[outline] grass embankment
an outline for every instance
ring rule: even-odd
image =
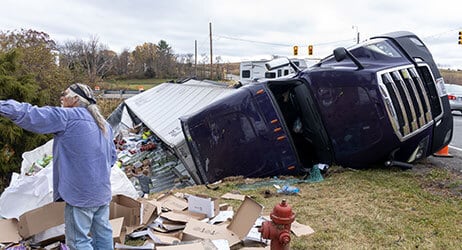
[[[275,205],[280,202],[282,198],[286,198],[296,214],[296,220],[313,228],[316,232],[309,236],[297,237],[293,236],[290,249],[417,249],[460,249],[462,240],[462,207],[461,178],[443,169],[418,165],[414,170],[404,171],[397,169],[383,169],[351,170],[338,167],[332,167],[324,181],[316,183],[302,183],[293,184],[301,190],[298,196],[285,196],[277,195],[273,186],[256,188],[250,191],[239,190],[239,186],[244,180],[225,182],[221,183],[218,190],[210,190],[203,186],[196,186],[177,191],[195,194],[207,194],[213,197],[218,197],[225,193],[238,191],[253,198],[264,206],[264,214],[269,214]],[[236,210],[241,203],[237,201],[227,201]],[[274,194],[265,199],[265,190],[269,190]]]
[[[462,71],[457,71],[440,69],[440,71],[446,83],[462,85]]]

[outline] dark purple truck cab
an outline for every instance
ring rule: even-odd
[[[351,167],[362,167],[380,164],[407,166],[414,161],[428,156],[449,144],[452,137],[453,122],[448,100],[446,94],[441,86],[444,82],[429,51],[419,38],[410,32],[395,32],[372,38],[347,50],[340,48],[319,63],[292,76],[243,86],[234,94],[211,104],[192,115],[181,118],[184,133],[202,182],[211,183],[228,176],[262,177],[292,174],[299,174],[317,163],[334,164]]]

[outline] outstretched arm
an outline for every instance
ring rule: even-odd
[[[40,107],[34,106],[28,103],[21,103],[14,100],[0,100],[0,115],[1,115],[9,119],[22,128],[32,132],[44,134],[52,133],[56,133],[64,130],[67,123],[67,117],[62,108],[52,107]]]

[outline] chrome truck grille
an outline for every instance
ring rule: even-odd
[[[378,81],[381,93],[384,100],[387,113],[395,132],[399,139],[403,141],[429,126],[433,123],[433,118],[440,115],[442,111],[441,104],[438,98],[433,98],[434,96],[438,97],[434,79],[429,69],[425,64],[416,68],[413,66],[407,66],[384,71],[378,72]]]

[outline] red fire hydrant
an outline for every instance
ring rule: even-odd
[[[289,244],[291,239],[290,234],[291,224],[295,219],[295,213],[293,213],[292,209],[287,203],[284,198],[281,203],[276,205],[270,215],[272,221],[264,222],[259,230],[261,233],[262,238],[271,240],[270,250],[289,250]]]

